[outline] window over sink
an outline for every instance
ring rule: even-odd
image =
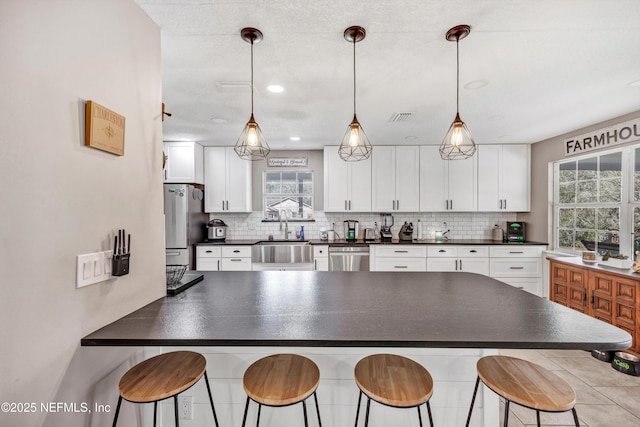
[[[281,217],[291,220],[313,220],[313,171],[307,170],[286,170],[280,171],[266,170],[263,176],[263,205],[264,219],[267,221],[279,221]]]

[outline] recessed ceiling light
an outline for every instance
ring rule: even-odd
[[[267,88],[268,91],[274,93],[280,93],[284,91],[284,87],[280,85],[274,84],[270,85],[268,85]]]
[[[478,80],[474,81],[471,81],[464,85],[465,90],[466,89],[478,89],[488,85],[488,82],[484,80]]]
[[[228,123],[228,120],[223,118],[218,117],[214,117],[210,119],[211,122],[215,124],[224,124]]]
[[[293,136],[289,138],[291,141],[300,141],[301,138],[297,136]]]
[[[629,84],[629,86],[636,87],[640,87],[640,80],[636,80],[638,81],[634,81]]]

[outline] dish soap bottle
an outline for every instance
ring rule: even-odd
[[[304,233],[304,226],[301,226],[300,229],[300,240],[305,240]]]
[[[503,229],[496,224],[492,230],[492,240],[494,241],[498,241],[502,242],[504,237],[503,236]]]
[[[422,240],[423,238],[422,226],[421,221],[419,218],[417,221],[417,240]]]

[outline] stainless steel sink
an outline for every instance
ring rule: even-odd
[[[252,247],[252,262],[255,263],[313,263],[313,248],[308,241],[294,241],[278,240],[276,241],[263,241],[258,243]]]

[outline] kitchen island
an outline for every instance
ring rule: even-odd
[[[377,352],[392,352],[413,358],[429,369],[435,380],[433,404],[436,425],[464,425],[475,378],[475,361],[484,355],[493,354],[500,348],[592,349],[613,350],[625,349],[632,344],[628,333],[595,319],[485,276],[468,273],[405,273],[365,272],[354,273],[318,272],[207,272],[202,282],[179,295],[160,299],[83,338],[82,346],[149,346],[149,355],[182,347],[194,347],[206,355],[214,389],[214,397],[220,404],[227,424],[239,425],[244,401],[241,380],[244,369],[254,360],[272,352],[296,352],[310,357],[320,365],[321,383],[318,393],[326,425],[352,426],[357,396],[353,375],[354,364],[365,355]],[[498,417],[498,403],[494,395],[485,392],[474,413],[473,426],[496,426]],[[415,412],[376,408],[378,419],[373,425],[392,425],[405,420],[413,425]],[[286,426],[300,424],[300,409],[295,407],[273,412],[273,425]],[[206,393],[194,387],[195,402],[202,405],[200,423],[206,420]],[[173,407],[169,404],[165,409],[170,420]]]

